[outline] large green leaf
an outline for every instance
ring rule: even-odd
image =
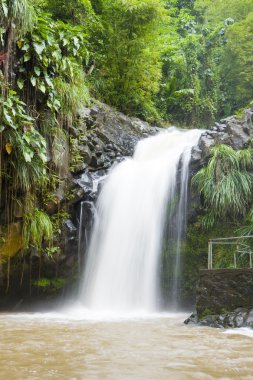
[[[24,62],[28,62],[31,58],[31,57],[30,53],[27,53],[25,54],[23,60],[24,58]]]
[[[43,82],[39,84],[38,87],[41,92],[45,94],[46,90],[46,87],[44,83]]]
[[[35,88],[36,84],[36,78],[32,76],[30,79],[32,86],[34,86]]]
[[[34,42],[33,45],[35,50],[38,55],[42,55],[41,54],[45,48],[45,42],[43,40],[40,42]]]
[[[17,128],[14,124],[12,119],[10,115],[8,113],[6,109],[3,110],[4,118],[5,120],[8,125],[15,129]]]
[[[41,71],[40,68],[35,66],[34,69],[35,74],[38,76],[40,76]]]
[[[17,80],[17,85],[20,90],[22,90],[24,86],[24,80],[20,79]]]

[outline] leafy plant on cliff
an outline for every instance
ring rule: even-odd
[[[250,148],[242,150],[234,150],[230,147],[225,145],[217,145],[212,150],[212,156],[207,166],[201,169],[193,178],[193,183],[197,188],[199,193],[203,195],[207,212],[203,220],[204,224],[207,228],[212,227],[217,219],[224,219],[228,217],[244,216],[252,199],[253,174],[249,171],[252,167],[253,163],[252,158],[252,152]]]
[[[37,209],[35,209],[30,212],[24,215],[23,231],[22,231],[24,243],[25,248],[29,248],[31,246],[35,248],[40,252],[44,241],[45,242],[50,245],[52,241],[53,235],[53,226],[51,221],[48,215],[44,211]]]
[[[34,127],[34,119],[27,114],[25,108],[25,103],[21,101],[14,91],[9,91],[7,99],[0,95],[0,103],[1,107],[0,112],[0,131],[2,134],[2,142],[4,146],[4,151],[2,152],[2,163],[3,161],[1,176],[11,188],[18,190],[27,191],[34,187],[43,185],[46,181],[46,143],[43,137]]]
[[[43,15],[37,19],[37,24],[32,33],[27,35],[23,38],[19,39],[18,44],[21,63],[18,74],[17,85],[20,90],[27,90],[36,95],[29,100],[37,107],[48,107],[52,113],[65,115],[70,113],[74,116],[79,105],[84,104],[88,101],[88,92],[82,65],[88,53],[85,46],[85,36],[81,28],[67,25],[59,21],[54,21],[46,15]]]

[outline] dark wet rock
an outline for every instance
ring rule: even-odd
[[[88,145],[83,145],[79,145],[79,150],[82,158],[85,164],[89,164],[91,161],[92,154],[90,149]],[[85,144],[85,142],[83,143]]]
[[[195,312],[191,314],[189,318],[188,318],[183,322],[186,324],[197,324],[198,322],[197,314],[196,311]]]
[[[245,327],[252,327],[253,329],[253,309],[251,310],[250,310],[246,317],[245,323]]]
[[[67,232],[69,236],[74,237],[75,237],[77,229],[74,225],[72,221],[69,219],[68,219],[64,221],[63,225]]]
[[[217,328],[243,328],[241,327],[253,328],[253,320],[252,316],[253,312],[253,309],[248,309],[244,308],[244,309],[224,313],[219,315],[215,314],[207,315],[199,319],[197,315],[194,315],[194,319],[191,315],[185,322],[185,324],[196,324],[196,325],[212,327]]]
[[[253,108],[245,110],[245,111],[242,117],[233,116],[223,119],[219,122],[216,122],[213,127],[208,130],[204,132],[200,139],[199,144],[199,148],[202,152],[200,162],[200,164],[207,161],[210,155],[213,146],[219,144],[227,144],[231,146],[235,149],[241,149],[245,147],[248,143],[249,139],[253,137],[252,122]]]

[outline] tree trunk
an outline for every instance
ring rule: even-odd
[[[12,26],[12,22],[10,19],[6,31],[4,48],[5,54],[6,54],[5,59],[3,62],[3,67],[4,81],[7,85],[9,82],[9,76],[10,61],[12,52],[12,48],[14,39],[14,31]]]

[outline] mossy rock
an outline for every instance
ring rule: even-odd
[[[2,235],[2,245],[0,242],[0,259],[1,263],[7,262],[8,258],[9,258],[13,257],[23,249],[24,245],[23,239],[22,236],[22,228],[21,223],[14,223],[10,225],[9,226],[8,230],[4,231]]]

